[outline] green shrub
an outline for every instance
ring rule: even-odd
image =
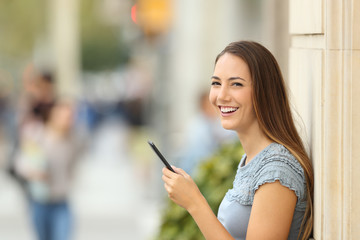
[[[240,143],[223,146],[219,151],[206,161],[200,165],[194,179],[203,195],[204,195],[213,211],[217,215],[218,208],[227,190],[232,187],[232,185],[238,164],[244,152]],[[165,240],[199,240],[204,238],[193,219],[187,212],[186,210],[173,203],[170,199],[163,212],[161,225],[159,233],[156,239]]]

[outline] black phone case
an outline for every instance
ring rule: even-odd
[[[165,165],[168,169],[175,173],[175,172],[171,166],[167,161],[165,158],[158,149],[153,142],[149,141],[148,142],[148,143],[154,151]]]

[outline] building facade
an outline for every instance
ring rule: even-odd
[[[360,183],[359,179],[360,169],[360,107],[360,42],[360,1],[356,0],[290,0],[290,6],[289,10],[291,42],[289,62],[289,84],[293,97],[293,101],[302,119],[303,138],[307,140],[314,166],[315,178],[314,205],[314,239],[360,239],[360,230],[359,226],[360,218]]]

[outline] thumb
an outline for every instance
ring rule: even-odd
[[[172,166],[175,171],[183,176],[188,176],[188,175],[183,169]]]

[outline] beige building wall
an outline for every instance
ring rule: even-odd
[[[360,239],[360,124],[360,0],[290,0],[289,11],[291,42],[289,57],[289,85],[295,106],[302,120],[298,122],[303,136],[307,141],[314,166],[315,178],[314,205],[314,239]]]

